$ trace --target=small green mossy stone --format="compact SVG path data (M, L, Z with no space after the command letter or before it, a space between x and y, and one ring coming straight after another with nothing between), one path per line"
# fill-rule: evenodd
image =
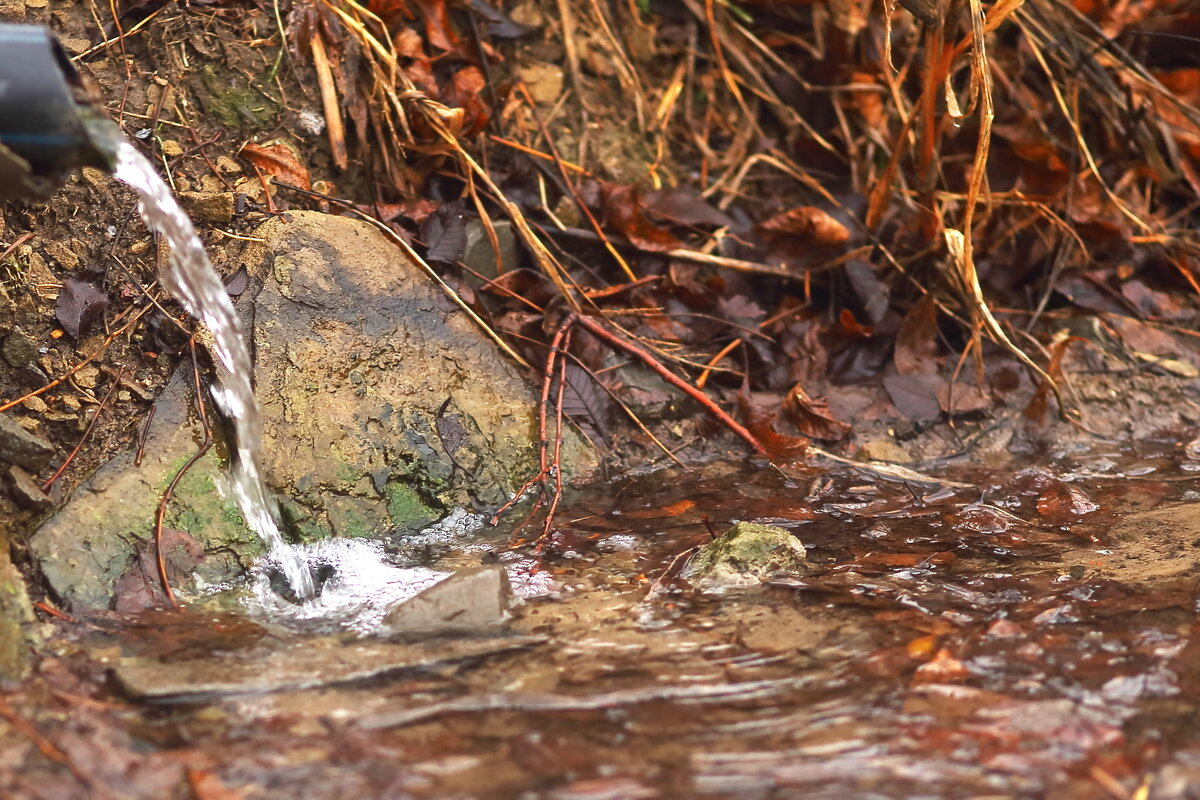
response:
M776 573L803 574L807 573L807 560L805 548L791 533L779 527L745 522L733 526L718 538L701 548L692 558L682 572L682 577L701 590L711 592L757 586Z

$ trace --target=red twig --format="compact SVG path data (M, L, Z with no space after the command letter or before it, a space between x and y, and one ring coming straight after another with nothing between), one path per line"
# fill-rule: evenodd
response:
M570 337L573 320L569 317L560 329L562 334L561 347L551 350L559 354L558 388L555 406L555 436L554 453L550 468L554 472L555 487L552 494L538 547L540 551L548 540L556 511L560 502L562 491L561 446L563 435L563 403L566 380L566 355L569 350Z
M138 445L134 461L134 466L140 466L143 458L147 437L156 412L157 405L152 405L148 412L138 439Z
M124 366L118 373L108 391L97 407L90 422L74 448L61 465L49 479L44 482L41 488L43 492L48 492L50 488L62 475L75 458L93 431L102 413L124 375L125 371Z
M666 368L649 352L604 328L601 324L586 316L573 312L568 317L568 322L576 322L604 341L635 356L669 383L687 394L699 403L718 420L742 439L761 455L770 458L770 454L763 444L747 429L735 420L704 393L679 377Z
M491 518L490 524L495 525L501 515L517 503L524 494L535 483L542 484L542 490L535 505L535 511L550 491L546 481L548 473L547 451L549 443L547 428L547 409L554 371L562 343L571 325L569 318L555 334L551 343L544 372L542 391L539 406L539 472L525 483L512 499L502 506Z
M50 616L72 624L77 624L80 620L54 607L43 601L37 601L33 603L35 608Z

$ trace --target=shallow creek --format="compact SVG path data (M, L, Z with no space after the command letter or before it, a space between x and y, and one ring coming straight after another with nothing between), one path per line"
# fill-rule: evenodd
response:
M1141 513L1194 500L1191 462L1176 441L1047 456L1042 467L1003 472L951 467L937 474L973 488L895 483L844 469L791 471L725 464L618 480L573 496L540 560L531 547L507 549L508 531L448 526L418 540L389 543L379 563L397 580L484 562L506 564L520 599L505 635L394 641L355 633L353 624L254 611L158 613L59 624L58 666L47 667L41 710L72 709L39 721L99 787L124 786L116 797L192 797L167 779L186 765L192 791L202 778L241 797L514 797L591 800L602 798L961 797L1184 798L1200 784L1200 673L1196 666L1194 547L1200 543L1200 514L1147 518L1144 540L1127 540ZM766 522L791 530L807 548L811 572L723 595L698 594L677 576L689 550L711 538L704 518L716 532L739 520ZM54 787L55 797L90 796L76 778L31 756L22 771L26 785ZM363 568L364 584L341 589L369 594L373 571ZM55 693L90 695L81 705Z

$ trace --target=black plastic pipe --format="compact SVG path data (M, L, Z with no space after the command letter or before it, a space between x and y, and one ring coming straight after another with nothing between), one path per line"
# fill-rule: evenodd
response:
M46 27L32 25L0 24L0 197L45 198L70 170L82 166L109 167L108 159L92 140L85 120L103 117L102 111L89 99L83 82L54 36Z

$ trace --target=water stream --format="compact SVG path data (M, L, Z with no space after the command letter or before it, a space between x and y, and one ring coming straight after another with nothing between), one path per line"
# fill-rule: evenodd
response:
M183 212L168 187L141 153L114 128L113 135L121 138L115 144L115 176L138 192L140 213L150 228L162 235L169 247L168 265L160 277L163 284L193 317L202 320L212 333L219 367L217 383L210 388L214 401L235 427L235 441L231 443L232 485L235 500L250 528L264 541L295 595L301 599L313 596L315 589L311 573L300 552L286 547L279 530L277 509L265 486L260 459L262 424L251 381L252 364L237 313L222 281L213 268L188 216Z

